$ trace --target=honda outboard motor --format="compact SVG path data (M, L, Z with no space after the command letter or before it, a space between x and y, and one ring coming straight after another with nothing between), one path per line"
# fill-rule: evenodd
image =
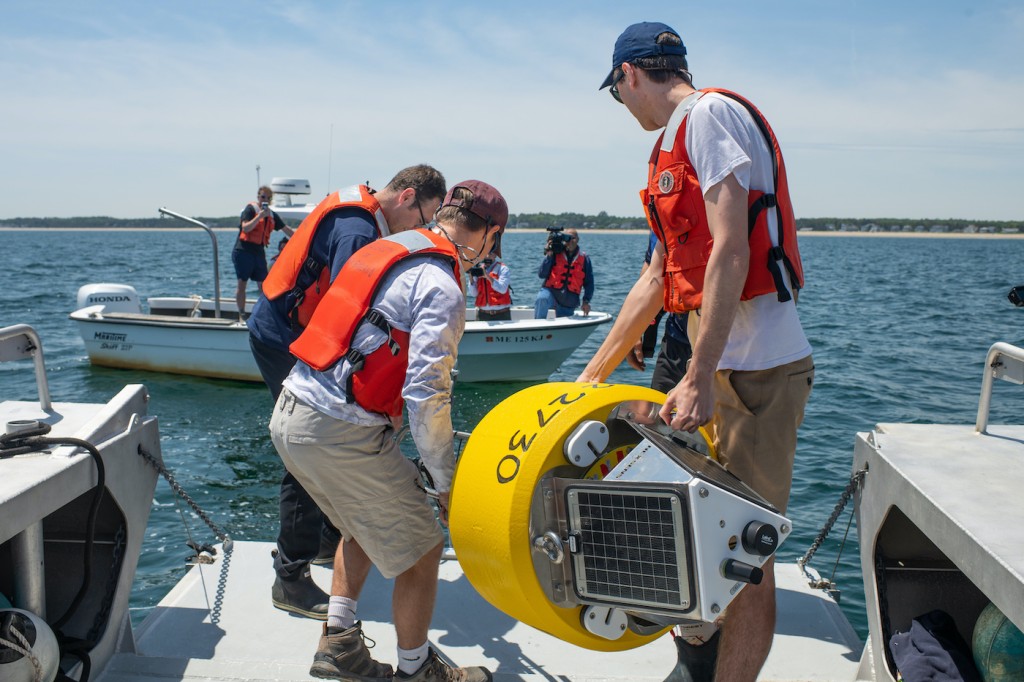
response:
M593 650L624 650L645 644L677 624L716 620L745 585L762 581L762 567L791 532L790 521L717 462L706 433L675 432L656 415L666 396L643 387L599 384L558 383L533 386L506 399L485 416L465 444L453 485L449 518L452 543L467 578L485 599L512 617L570 643Z
M81 309L89 306L104 305L104 312L142 313L142 309L139 296L135 289L130 285L107 283L93 283L80 287L77 294L77 304L76 309Z

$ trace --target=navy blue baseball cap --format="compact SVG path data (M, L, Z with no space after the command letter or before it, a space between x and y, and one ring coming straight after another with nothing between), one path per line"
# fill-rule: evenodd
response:
M630 26L617 38L614 49L611 70L599 89L603 89L612 85L614 71L625 62L632 62L638 59L663 55L672 55L685 56L687 53L680 37L680 45L659 45L656 41L659 35L666 32L674 34L678 37L678 33L666 24L655 22L642 22Z

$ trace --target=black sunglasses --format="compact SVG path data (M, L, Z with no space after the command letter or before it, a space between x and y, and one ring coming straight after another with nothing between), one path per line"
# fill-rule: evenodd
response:
M622 100L619 91L618 87L618 83L623 79L624 75L624 71L620 70L618 76L614 79L609 91L612 96L617 102L622 103Z
M421 220L421 227L426 227L429 223L424 214L422 210L422 207L418 198L417 198L416 202L417 208L419 212Z

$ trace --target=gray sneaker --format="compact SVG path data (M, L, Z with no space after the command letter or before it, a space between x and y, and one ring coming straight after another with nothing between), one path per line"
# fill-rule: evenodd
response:
M439 658L431 646L427 661L413 675L407 675L400 671L395 675L394 680L409 680L415 682L491 682L492 676L488 670L482 667L474 667L458 668L450 666Z
M324 627L310 672L311 676L323 679L334 679L355 682L391 682L394 673L392 666L375 661L370 655L361 626L361 622L357 622L354 626L346 630Z

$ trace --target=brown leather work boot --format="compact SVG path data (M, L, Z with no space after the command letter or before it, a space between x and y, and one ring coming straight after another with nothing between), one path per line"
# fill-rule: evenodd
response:
M431 646L428 658L420 668L412 676L400 672L395 676L395 680L419 682L491 682L492 676L488 670L482 667L468 667L464 668L452 667L440 659Z
M361 626L361 622L357 622L354 626L346 630L324 627L310 672L311 676L323 679L334 679L355 682L390 682L393 678L393 666L375 661L370 655Z

